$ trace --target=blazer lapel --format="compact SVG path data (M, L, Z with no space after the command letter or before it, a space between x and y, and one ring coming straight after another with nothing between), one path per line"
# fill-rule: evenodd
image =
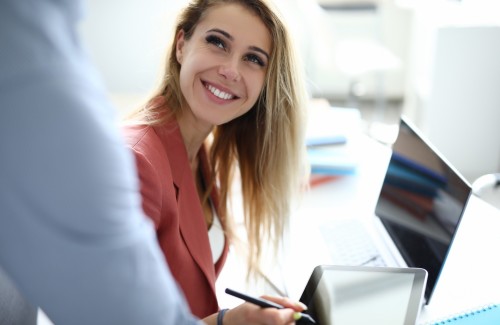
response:
M174 183L178 190L178 195L177 200L179 212L179 225L182 236L189 251L193 259L197 264L205 276L215 296L215 288L214 284L216 279L213 260L209 243L208 234L203 212L199 200L194 178L191 172L186 149L178 125L175 120L155 129L160 137L167 153L172 170L172 175Z
M209 180L211 175L210 166L207 153L207 149L204 145L199 152L200 166L202 171L203 179ZM211 189L210 196L216 212L218 216L222 226L225 231L226 228L226 223L225 218L227 217L221 215L219 210L219 194L218 189L215 187ZM224 243L224 246L222 254L215 264L215 274L217 278L219 275L226 260L229 248L229 244L226 236Z

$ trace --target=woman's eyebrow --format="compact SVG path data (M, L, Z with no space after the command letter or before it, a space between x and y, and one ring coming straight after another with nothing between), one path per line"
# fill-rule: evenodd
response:
M214 32L219 33L223 35L227 38L231 40L234 40L234 38L227 32L223 30L216 28L215 28L208 30L207 33L210 32Z
M232 41L234 40L234 37L227 32L223 30L216 28L214 28L207 31L208 32L214 32L219 33L223 35L227 38ZM269 54L264 50L259 47L255 46L250 46L249 49L258 52L262 54L269 60Z
M252 51L253 50L262 54L267 58L268 61L269 59L269 54L267 52L260 48L255 46L251 46L249 47Z

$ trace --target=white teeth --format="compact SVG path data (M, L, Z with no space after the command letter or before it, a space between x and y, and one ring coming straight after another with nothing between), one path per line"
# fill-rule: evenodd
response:
M219 98L227 100L230 99L232 99L234 96L230 94L224 92L210 85L207 85L207 89L212 93Z

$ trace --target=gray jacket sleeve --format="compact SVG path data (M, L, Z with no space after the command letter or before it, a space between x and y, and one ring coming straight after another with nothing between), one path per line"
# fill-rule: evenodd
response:
M96 75L80 47L76 31L76 20L80 14L75 0L3 0L0 6L0 265L31 304L41 307L54 324L198 324L189 311L182 295L175 284L157 244L153 228L143 214L133 158L126 148L116 127L113 110Z

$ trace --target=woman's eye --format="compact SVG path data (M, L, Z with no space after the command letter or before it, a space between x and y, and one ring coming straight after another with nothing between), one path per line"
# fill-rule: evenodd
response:
M247 61L258 64L259 66L263 67L265 66L265 62L257 55L252 54L248 54L246 59Z
M223 49L225 48L225 44L223 40L218 37L214 35L209 35L208 37L207 35L206 41L207 43L212 44L219 48Z

